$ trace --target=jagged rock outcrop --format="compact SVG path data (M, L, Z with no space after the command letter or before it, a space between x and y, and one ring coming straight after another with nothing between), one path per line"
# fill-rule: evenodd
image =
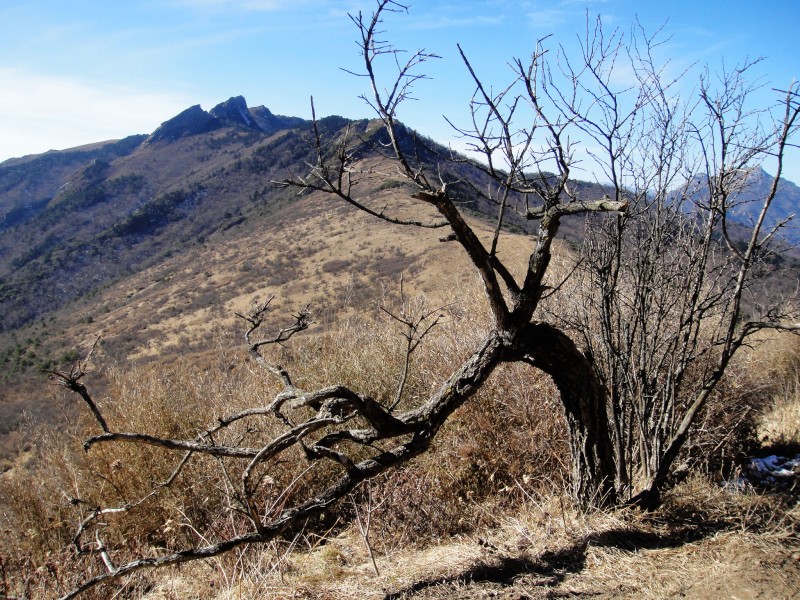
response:
M247 128L257 129L259 128L249 111L244 97L240 95L229 99L219 104L208 112L219 121L220 125L229 126L243 126Z
M175 141L183 137L202 134L226 127L235 127L253 130L270 135L280 130L298 128L308 123L303 118L275 115L264 106L248 108L245 98L241 95L230 98L207 111L203 110L200 105L194 105L162 124L144 141L143 146L162 141Z
M195 105L180 113L176 116L161 124L146 140L144 144L149 144L161 141L175 141L183 137L193 135L209 132L222 126L218 119L202 109L200 105Z

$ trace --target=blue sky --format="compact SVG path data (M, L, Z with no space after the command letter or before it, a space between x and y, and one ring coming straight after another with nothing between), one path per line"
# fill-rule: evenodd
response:
M362 81L340 69L359 69L353 26L346 14L372 10L373 0L0 0L0 160L139 133L147 133L188 106L200 103L206 110L231 96L244 95L250 106L265 105L277 114L310 117L309 96L314 95L318 115L337 114L353 118L371 116L368 108L357 96L366 91ZM537 39L552 33L554 40L570 47L585 27L586 12L602 15L605 25L628 30L636 17L649 32L664 24L671 39L662 49L676 68L707 63L713 68L760 56L766 57L755 72L773 86L785 88L793 78L800 78L800 0L676 0L653 2L646 0L566 0L526 1L494 0L410 0L410 15L390 19L386 25L395 44L413 50L424 48L443 56L428 68L431 78L416 87L417 102L408 103L399 116L403 121L443 143L455 138L443 115L465 124L472 87L457 54L456 43L461 43L479 73L498 84L506 78L509 58L529 56ZM800 166L791 165L786 175L800 182Z

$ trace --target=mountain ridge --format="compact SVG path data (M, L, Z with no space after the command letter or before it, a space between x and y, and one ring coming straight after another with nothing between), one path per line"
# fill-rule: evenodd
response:
M118 278L137 271L164 256L196 246L198 241L242 225L246 220L265 218L275 207L290 202L295 193L271 184L316 160L309 134L311 123L300 118L275 115L264 106L249 108L243 96L234 96L206 111L196 104L165 121L149 135L137 135L102 144L39 155L0 164L0 315L0 333L18 328ZM363 141L355 156L360 160L383 160L381 130L374 123L333 116L320 119L318 128L327 139L351 135ZM422 149L417 155L434 167L449 151L398 123L400 144ZM795 193L788 199L776 198L775 224L800 205L800 188L782 180L782 188ZM464 160L447 165L452 180L481 182L481 172ZM468 209L490 215L494 207L466 195ZM603 195L602 186L579 182L586 197ZM526 230L532 226L521 217L510 214L511 226ZM566 236L580 242L580 228L565 226ZM753 181L762 187L768 176L760 169ZM374 185L403 187L404 183L400 178Z
M206 112L196 104L166 121L151 134L133 136L87 149L73 149L49 153L0 164L0 315L0 331L12 330L48 313L48 304L64 304L119 276L132 272L168 249L141 251L144 246L169 245L159 233L186 218L198 219L197 207L204 204L207 214L199 216L200 223L195 227L185 226L176 241L187 245L240 218L244 203L280 192L265 189L267 183L255 180L256 176L272 175L277 180L303 150L297 136L280 141L280 134L308 123L299 118L276 116L264 107L247 108L244 98L238 95ZM284 161L272 151L272 145L288 153ZM216 192L215 202L204 202L205 197ZM254 176L243 182L242 171ZM229 190L215 178L231 183ZM261 157L273 159L267 167ZM259 163L258 173L253 172L254 161Z
M265 106L248 108L243 97L237 95L205 112L198 104L179 113L149 134L0 162L0 363L4 374L0 381L0 430L16 427L23 410L46 417L57 412L40 382L34 384L34 371L72 360L100 334L106 361L158 360L161 364L190 353L209 351L221 322L233 329L232 313L246 311L248 299L276 294L286 297L274 305L284 314L297 309L292 300L364 309L381 300L375 296L405 270L417 278L458 277L463 260L455 244L440 244L441 229L415 233L377 221L321 193L301 193L272 183L305 174L316 158L309 120L272 114ZM429 206L409 203L411 188L382 154L388 141L377 122L330 116L320 119L316 127L326 140L348 139L360 141L352 157L367 175L352 192L379 211L389 206L415 218L433 219ZM397 127L400 145L442 178L486 187L490 183L474 164L462 158L449 163L450 151L399 123ZM492 226L486 219L497 207L476 197L467 184L457 183L450 189L464 198L460 205L475 227L489 236ZM583 220L565 220L560 231L564 246L581 243ZM509 229L530 233L538 225L509 210ZM605 190L597 184L574 182L583 198L601 197ZM529 244L531 238L511 235L512 243ZM512 246L499 251L517 253Z
M266 107L247 108L244 98L237 95L206 112L196 104L168 120L147 137L136 136L86 152L49 153L23 163L0 167L0 315L0 333L21 327L115 279L134 272L174 252L187 250L211 236L242 225L248 219L261 219L296 196L296 192L272 184L315 161L315 150L310 138L310 121L272 114ZM326 138L335 139L350 133L365 141L358 160L384 161L375 138L381 130L368 121L356 121L334 116L321 119L317 126ZM405 144L411 144L412 132L400 126ZM442 147L432 152L446 153Z

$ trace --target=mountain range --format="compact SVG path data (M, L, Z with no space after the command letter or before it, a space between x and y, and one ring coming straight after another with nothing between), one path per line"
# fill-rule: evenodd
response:
M103 341L94 356L100 362L151 360L167 363L182 355L206 351L219 341L220 331L238 331L234 313L244 311L251 300L275 294L276 316L296 309L296 302L313 302L317 307L366 306L378 300L382 289L374 283L394 281L401 271L414 271L423 282L428 271L442 270L430 251L450 253L441 263L451 267L460 260L453 244L436 244L442 230L401 229L369 218L322 193L298 193L273 182L306 174L314 158L310 121L272 114L266 107L248 108L243 97L234 97L207 112L195 105L168 120L150 134L0 162L0 389L0 435L16 427L23 409L43 418L56 412L38 373L82 354L98 335ZM377 168L384 162L382 129L374 122L329 116L316 123L325 140L357 135L361 141L355 159ZM419 210L408 202L408 184L398 175L366 177L354 192L361 198L407 211ZM447 165L446 178L481 180L478 172L466 162ZM449 151L426 139L430 162ZM489 207L465 200L465 208L473 213L488 212ZM399 126L403 144L411 144L416 133ZM531 226L520 217L514 227Z
M275 116L266 107L248 108L242 97L235 97L207 112L195 105L164 123L149 136L140 135L93 146L11 160L0 164L0 315L0 331L14 330L115 279L143 269L171 254L201 244L209 236L235 227L267 210L289 196L269 183L285 176L289 168L308 158L309 149L303 139L307 123L301 119ZM322 127L333 129L343 126L344 119L326 119Z
M229 317L257 294L274 293L337 305L372 302L369 283L392 280L403 270L415 271L423 283L434 278L431 253L448 254L441 264L454 265L460 260L453 244L436 244L441 232L423 232L382 225L321 194L298 194L296 189L274 185L291 174L304 175L315 158L308 120L274 114L264 106L248 107L244 98L237 95L207 111L193 105L148 134L0 162L0 361L6 382L0 392L0 422L5 404L23 396L11 391L20 374L51 366L90 343L93 335L103 335L108 359L166 357L210 347L212 324L220 322L214 307ZM384 134L375 122L332 116L321 119L316 126L326 140L356 135L363 141L356 158L373 166L383 163ZM420 160L440 170L445 180L489 184L469 160L443 161L450 151L400 125L401 144L421 143ZM355 192L380 206L404 206L409 186L399 175L366 178ZM789 182L782 182L773 217L783 220L800 206L800 188ZM494 210L465 191L463 207L477 221ZM565 226L564 239L579 244L582 229L579 223ZM760 169L751 174L753 190L760 191L770 178ZM601 197L604 190L596 184L580 183L584 197ZM509 226L523 231L536 226L513 214ZM280 307L292 309L286 297Z
M134 135L121 140L8 160L0 165L0 333L13 331L92 291L204 242L208 238L264 216L291 201L295 193L273 185L291 172L301 175L313 158L308 133L310 122L300 118L275 115L263 106L250 108L243 97L237 95L207 111L196 104L167 121L149 135ZM341 117L327 117L318 123L323 136L332 138L343 135L347 127L368 142L381 131L367 121L353 122ZM770 216L770 226L792 215L800 204L800 187L783 179ZM748 189L762 195L772 179L760 167L748 173ZM452 179L467 178L478 182L482 176L466 162L451 165ZM449 154L445 149L427 140L427 147L440 156ZM743 222L755 218L745 205L737 215ZM787 236L792 243L800 241L797 231L788 230ZM521 218L514 225L524 228L527 224ZM490 209L473 203L472 210ZM406 136L416 135L401 128Z
M194 105L167 121L148 136L136 135L114 142L4 161L0 168L0 333L16 330L111 282L153 265L178 252L185 252L246 223L260 220L296 198L296 190L287 190L273 184L293 173L304 175L313 159L314 148L309 139L310 122L299 118L273 115L266 107L248 108L244 98L238 95L206 111ZM354 134L364 140L361 159L381 160L381 129L369 121L354 121L334 116L320 120L317 128L327 140ZM481 174L465 162L448 164L447 178L480 182ZM432 165L449 151L427 140ZM404 186L400 177L375 183L385 189ZM485 213L491 208L472 200L467 207ZM414 133L399 127L409 145ZM514 224L521 228L530 227L521 217Z

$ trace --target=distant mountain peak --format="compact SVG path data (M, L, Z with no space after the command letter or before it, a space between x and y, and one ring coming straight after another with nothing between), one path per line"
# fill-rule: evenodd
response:
M216 118L224 125L243 126L250 128L258 129L258 125L250 113L244 97L240 95L232 97L216 106L209 111L210 115Z
M759 164L734 171L728 181L729 191L728 219L746 226L752 226L759 218L765 200L769 195L775 178ZM776 192L763 223L764 233L778 226L782 238L792 244L800 244L800 230L793 221L795 216L800 212L800 188L794 183L781 177L778 181ZM693 178L694 196L704 201L708 193L706 176L698 175Z
M145 145L161 141L175 141L183 137L205 133L220 127L220 123L218 119L202 109L199 104L188 108L172 118L162 123L145 141Z
M239 95L220 103L209 111L203 110L200 105L191 106L174 117L162 123L144 142L142 146L161 141L172 142L184 137L202 134L226 127L244 128L268 134L272 134L280 130L296 128L305 125L306 121L300 118L275 115L264 106L248 108L245 98Z

